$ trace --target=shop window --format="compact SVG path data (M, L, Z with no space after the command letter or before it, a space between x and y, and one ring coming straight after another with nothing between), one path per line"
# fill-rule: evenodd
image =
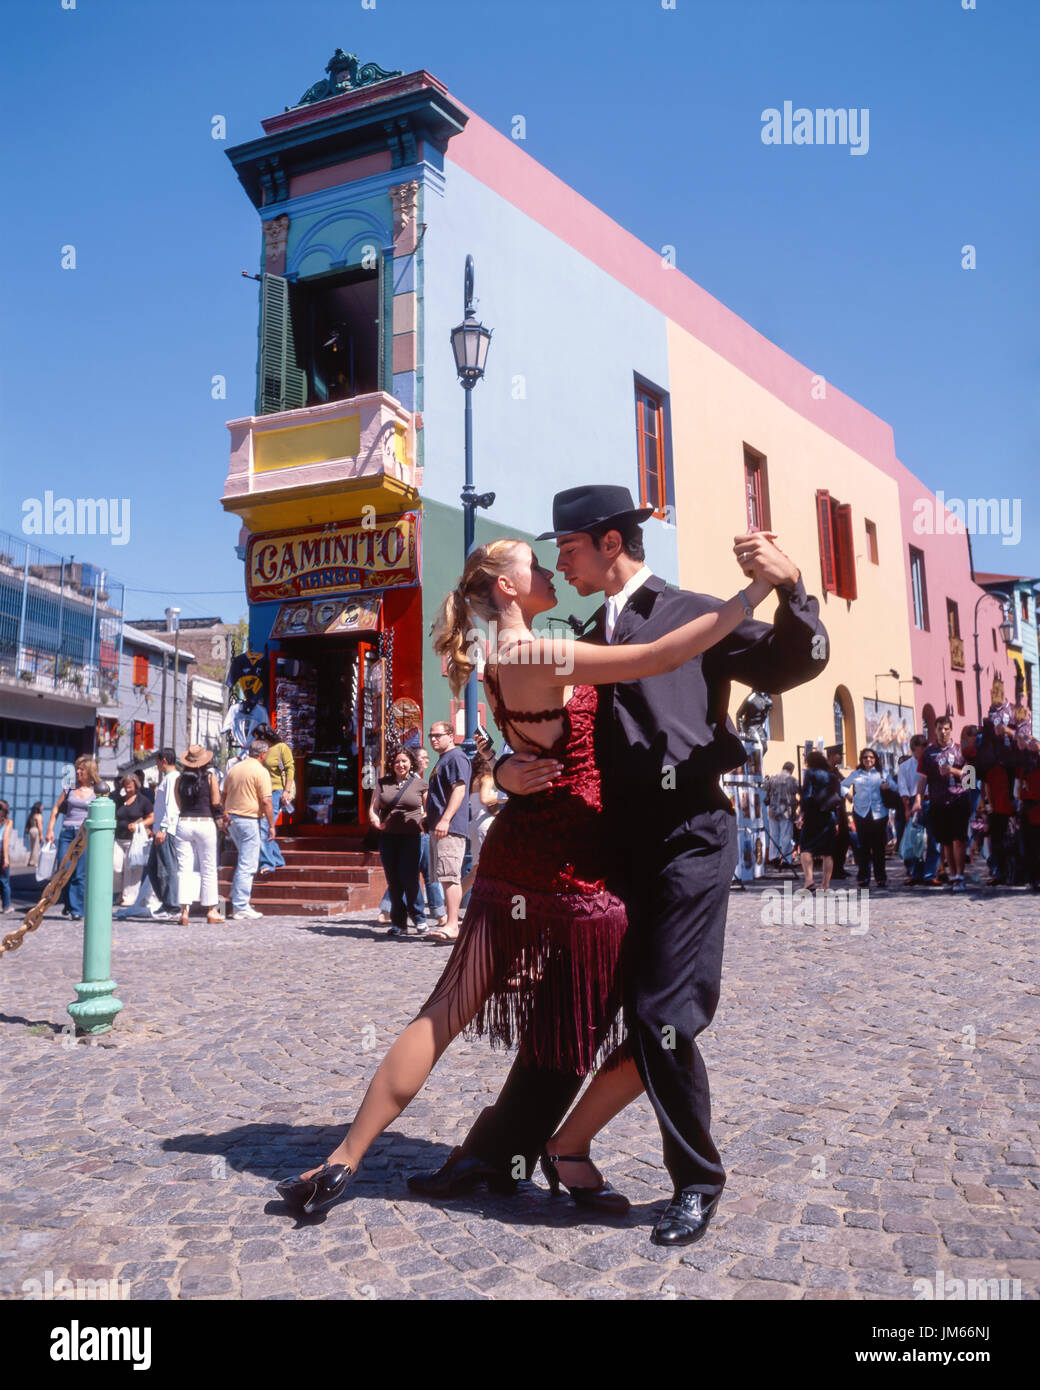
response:
M745 445L743 449L746 510L749 530L771 530L766 462L765 457Z
M823 590L846 599L855 599L857 594L850 504L841 504L823 489L816 491L817 514Z
M878 550L877 531L876 524L870 520L865 520L865 524L867 548L867 557L870 563L875 565L879 564Z
M266 273L263 278L260 344L259 413L265 414L355 397L379 390L383 384L381 361L384 332L381 311L384 260L379 250L376 268L359 268L290 283L283 277Z
M668 422L665 395L636 377L636 416L639 505L652 507L654 515L664 520L674 521L674 510L669 481L668 454Z
M133 721L133 753L135 758L140 758L154 750L154 724L141 721Z
M925 558L923 552L912 546L909 548L914 625L919 630L929 631L927 596L925 568Z
M135 655L133 659L133 685L136 687L143 686L147 686L149 681L149 659L147 655Z

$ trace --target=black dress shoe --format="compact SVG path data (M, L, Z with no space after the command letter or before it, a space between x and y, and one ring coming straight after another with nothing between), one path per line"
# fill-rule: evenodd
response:
M292 1207L307 1214L312 1214L332 1204L340 1198L352 1175L352 1169L347 1165L331 1165L326 1161L312 1177L282 1180L275 1187L282 1200Z
M469 1193L484 1183L497 1195L515 1195L518 1181L507 1173L478 1157L466 1154L457 1146L439 1170L411 1175L407 1180L408 1188L419 1195L436 1198L446 1198Z
M630 1201L601 1177L597 1187L571 1186L564 1183L572 1199L580 1205L598 1210L609 1215L625 1215L630 1209ZM543 1152L540 1161L541 1170L549 1183L553 1199L560 1195L561 1180L557 1166L559 1162L586 1162L597 1172L588 1155L568 1156Z
M677 1193L655 1226L651 1235L651 1243L662 1246L681 1246L695 1243L704 1235L718 1205L721 1194L714 1196L686 1189Z

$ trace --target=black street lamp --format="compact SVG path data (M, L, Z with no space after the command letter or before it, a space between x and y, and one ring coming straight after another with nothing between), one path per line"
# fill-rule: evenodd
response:
M980 728L982 724L981 701L981 668L979 654L978 610L983 599L989 597L1001 602L1004 621L999 626L1000 636L1006 647L1014 638L1014 625L1010 618L1011 599L1005 592L997 590L983 590L976 602L974 613L974 666L977 702L977 721Z
M889 668L886 672L875 673L875 714L877 711L879 702L878 687L877 683L879 678L883 676L891 678L899 681L899 673L893 668Z
M492 331L476 320L474 292L474 264L472 255L466 256L464 278L464 321L451 330L451 342L458 378L465 394L465 483L461 496L464 524L464 560L473 551L475 540L475 511L477 507L489 508L495 501L495 492L476 494L473 481L472 432L472 389L483 376ZM471 761L475 752L474 732L476 725L477 693L477 674L475 669L465 688L465 737L462 747Z

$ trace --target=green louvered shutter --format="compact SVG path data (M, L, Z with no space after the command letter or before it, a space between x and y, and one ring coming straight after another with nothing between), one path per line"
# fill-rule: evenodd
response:
M303 407L306 403L307 389L306 376L297 363L289 299L289 283L284 277L265 272L263 278L259 386L259 414L265 414Z

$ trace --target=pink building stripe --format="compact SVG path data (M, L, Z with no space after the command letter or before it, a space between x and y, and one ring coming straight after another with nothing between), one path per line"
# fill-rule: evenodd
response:
M517 144L471 112L464 132L452 138L448 151L450 159L631 290L811 422L889 473L894 472L894 438L891 426L827 382L826 398L818 401L811 396L812 372L762 335L697 284L676 269L665 266L660 256L536 161Z

